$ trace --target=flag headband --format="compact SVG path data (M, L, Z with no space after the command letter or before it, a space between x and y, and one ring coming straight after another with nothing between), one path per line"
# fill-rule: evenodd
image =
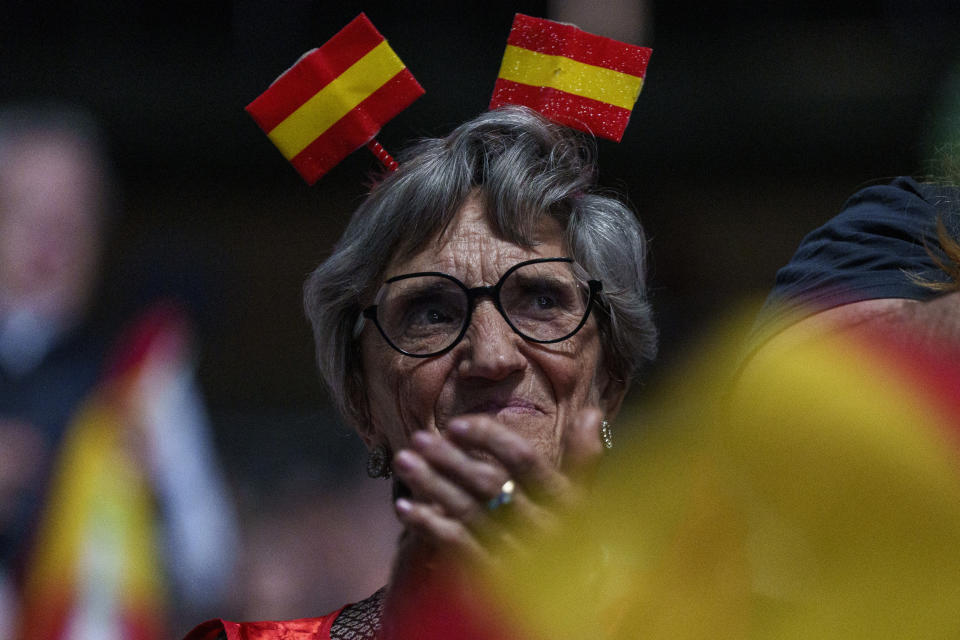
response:
M397 163L375 138L383 126L425 92L421 86L363 12L318 49L309 50L245 109L306 182L311 185L356 149L366 145L389 171L397 169ZM621 140L635 102L641 90L651 50L582 31L572 25L516 14L489 106L491 110L507 104L523 105L535 110L554 122L617 142Z

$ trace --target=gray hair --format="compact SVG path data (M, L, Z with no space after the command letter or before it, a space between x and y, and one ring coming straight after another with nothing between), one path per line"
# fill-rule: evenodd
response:
M379 286L390 259L411 257L430 239L447 227L470 194L478 192L496 231L515 245L530 246L543 215L555 218L565 230L564 243L572 259L603 286L597 319L607 367L613 377L627 383L656 352L656 332L646 291L646 238L632 210L616 196L597 189L593 139L551 122L523 107L507 107L480 115L458 127L445 138L421 140L399 156L400 167L377 184L354 214L331 256L313 272L305 284L305 308L313 328L319 370L337 406L344 416L358 425L365 419L362 362L354 329L364 306Z

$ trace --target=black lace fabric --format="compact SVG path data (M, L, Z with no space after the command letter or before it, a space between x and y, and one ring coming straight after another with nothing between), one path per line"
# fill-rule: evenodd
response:
M330 633L331 640L376 640L379 633L386 587L383 587L369 597L361 601L345 607L337 617L331 626ZM227 640L226 632L221 632L216 640Z
M331 627L330 635L333 640L375 640L379 632L386 589L385 586L366 599L348 606L338 615Z

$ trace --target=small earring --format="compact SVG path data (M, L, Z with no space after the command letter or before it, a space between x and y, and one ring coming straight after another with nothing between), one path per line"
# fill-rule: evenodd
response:
M368 476L372 478L390 478L392 474L389 462L389 456L387 446L381 443L376 445L368 452L367 471Z
M604 419L601 423L600 435L603 445L606 449L613 449L613 443L612 428L609 422Z

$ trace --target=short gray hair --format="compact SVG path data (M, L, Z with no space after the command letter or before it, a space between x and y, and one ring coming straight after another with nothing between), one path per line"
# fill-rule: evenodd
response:
M523 107L506 107L480 115L458 127L448 137L421 140L399 156L400 168L375 185L364 202L359 206L329 258L314 271L305 284L305 309L313 327L319 371L341 413L357 425L365 419L363 404L364 387L360 349L353 331L366 301L376 292L390 259L411 257L432 237L446 228L470 195L478 192L496 231L513 243L530 247L542 216L554 217L565 230L564 241L570 257L603 287L597 318L607 367L613 377L625 382L636 376L644 361L655 357L657 336L646 291L646 237L633 211L617 195L597 189L593 139L551 122Z

